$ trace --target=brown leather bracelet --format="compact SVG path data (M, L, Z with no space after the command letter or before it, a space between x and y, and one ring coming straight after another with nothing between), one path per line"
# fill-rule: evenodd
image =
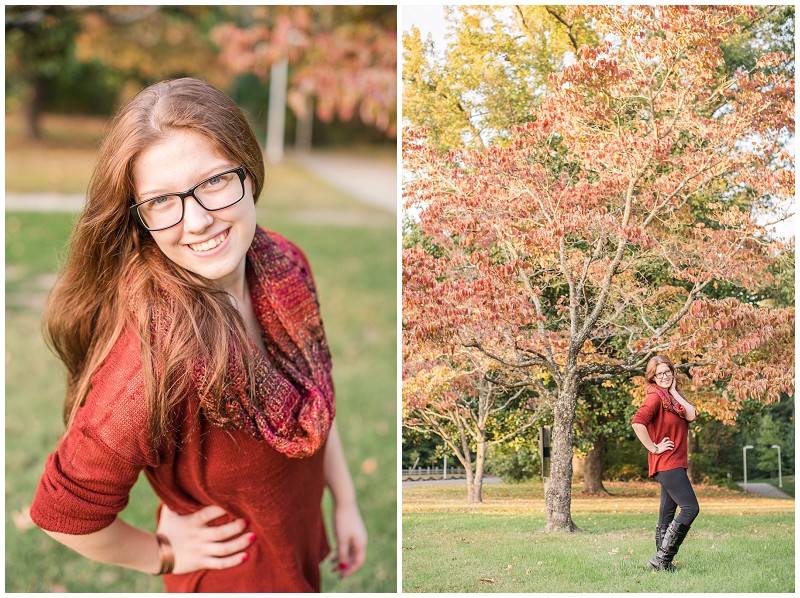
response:
M173 548L167 537L161 534L156 533L156 538L158 545L158 553L160 564L160 568L158 575L170 574L173 570L175 562L175 557Z

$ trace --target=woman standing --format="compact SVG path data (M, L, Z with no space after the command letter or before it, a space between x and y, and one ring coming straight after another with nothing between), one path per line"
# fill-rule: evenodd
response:
M657 553L647 565L654 570L675 570L672 562L699 511L698 503L687 474L688 462L688 423L696 419L696 409L679 393L674 366L667 356L657 355L650 359L645 374L647 384L646 399L632 420L632 426L637 436L648 452L649 476L655 478L661 485L659 520L656 530L656 543ZM675 516L678 505L680 509L679 515Z
M330 356L308 263L302 251L284 237L257 227L255 206L264 182L263 154L243 113L225 94L196 78L162 82L145 89L118 114L103 144L83 212L74 230L68 259L48 303L44 321L50 342L67 367L66 432L46 465L31 510L32 519L52 537L89 558L163 576L170 592L304 592L320 590L319 563L329 552L320 506L325 485L333 492L337 567L343 577L357 570L365 560L366 536L336 427ZM156 533L134 528L117 518L142 470L161 500Z

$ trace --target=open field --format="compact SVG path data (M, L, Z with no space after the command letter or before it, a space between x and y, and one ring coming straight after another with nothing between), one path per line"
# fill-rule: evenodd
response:
M403 590L410 592L790 592L794 590L794 501L753 497L736 491L704 487L696 488L701 511L675 561L680 570L674 574L650 572L645 565L655 550L653 535L658 509L657 483L606 484L613 497L598 498L582 496L573 488L573 518L582 531L575 534L545 532L544 495L541 483L484 485L484 504L472 505L464 503L465 486L423 485L403 488Z
M341 582L323 566L323 590L330 592L394 592L396 588L396 343L395 219L391 214L362 205L288 162L268 169L266 189L259 202L257 222L296 241L309 257L319 289L322 311L334 361L334 379L337 391L337 420L370 538L367 562L360 572ZM163 586L158 578L87 561L49 538L32 524L27 511L48 454L55 448L63 428L61 417L64 389L63 368L44 345L41 333L41 310L62 258L75 214L10 212L6 214L6 551L6 592L160 592ZM70 170L80 171L79 181L48 190L84 192L94 153L90 138L71 146L51 140L41 146L7 140L7 186L17 191L44 190L42 180L36 188L24 188L25 179L45 164L53 180L66 181ZM153 531L156 498L142 475L122 516L127 522ZM61 149L75 158L60 162ZM330 523L329 496L324 506Z

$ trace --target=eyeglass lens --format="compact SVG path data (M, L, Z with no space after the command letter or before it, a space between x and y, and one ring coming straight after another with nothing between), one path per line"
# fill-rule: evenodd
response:
M192 194L206 210L216 210L225 208L239 201L244 196L244 186L243 181L235 171L215 176L203 182L193 190ZM183 203L180 195L167 195L157 197L140 205L138 209L139 214L147 227L153 229L159 229L168 228L179 223L183 217Z
M667 371L665 372L659 373L654 376L657 378L665 378L672 377L672 375L673 375L671 371Z

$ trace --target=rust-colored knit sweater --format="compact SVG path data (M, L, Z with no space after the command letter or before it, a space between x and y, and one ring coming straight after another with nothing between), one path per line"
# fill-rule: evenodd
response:
M92 388L74 423L47 462L31 508L31 519L43 529L69 534L88 534L109 526L128 502L129 491L143 470L158 496L170 509L186 515L208 505L218 505L232 515L212 522L217 525L239 517L250 521L247 531L256 533L256 540L247 549L250 558L240 565L224 570L205 570L188 574L163 576L166 588L169 592L311 592L320 590L319 563L329 552L320 506L324 487L324 447L308 458L289 458L243 430L226 430L209 423L199 412L197 397L187 397L176 417L178 446L156 453L149 439L140 343L134 330L126 330L92 380Z
M180 447L157 455L150 446L147 432L143 369L137 335L131 330L121 337L107 360L94 377L92 390L74 424L48 460L31 508L32 520L43 529L70 534L87 534L107 527L127 504L129 491L143 469L161 501L180 514L188 514L208 505L217 504L235 517L247 518L258 539L246 550L251 557L241 565L221 571L205 571L163 577L168 592L263 592L320 591L319 562L329 553L321 513L321 499L324 485L323 450L308 458L294 459L285 456L241 430L226 430L208 423L201 416L193 423L191 400L186 402L177 437L181 439ZM214 522L223 523L232 519L228 517Z
M648 453L649 477L654 476L657 472L680 468L688 468L688 422L683 418L663 408L660 397L654 393L648 393L644 402L634 417L631 423L644 424L653 443L660 443L665 436L674 442L674 449L657 455L652 453Z

